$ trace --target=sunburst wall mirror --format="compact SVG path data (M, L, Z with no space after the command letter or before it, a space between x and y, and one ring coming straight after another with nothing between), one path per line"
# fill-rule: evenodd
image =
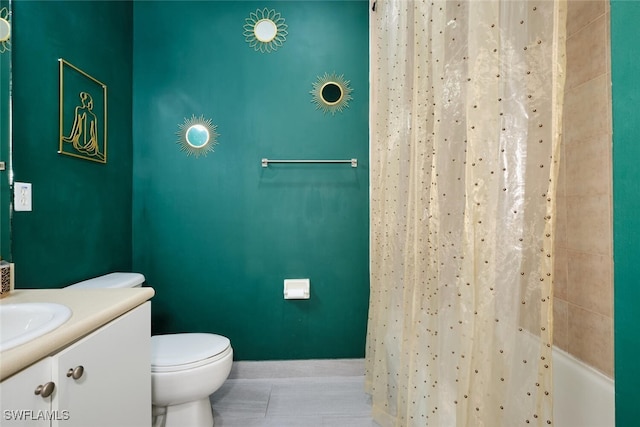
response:
M184 123L179 124L179 129L176 133L178 136L178 143L182 151L186 152L188 156L194 155L197 158L202 155L206 156L210 152L214 151L214 147L217 143L217 137L219 136L216 132L216 126L212 124L212 119L205 119L202 115L197 117L193 114L191 118L185 118Z
M285 43L288 34L287 25L281 14L272 9L263 8L250 13L249 17L245 19L244 34L246 42L255 50L264 53L269 53L275 51Z
M312 102L316 103L316 108L323 110L324 113L330 112L332 114L339 112L348 107L349 101L352 100L350 82L344 79L343 75L331 74L326 73L322 76L318 77L317 81L313 83L313 89L309 92L313 95Z
M10 41L11 31L11 27L9 15L9 11L7 7L0 8L0 53L4 53L6 51L11 51L10 47L11 45Z

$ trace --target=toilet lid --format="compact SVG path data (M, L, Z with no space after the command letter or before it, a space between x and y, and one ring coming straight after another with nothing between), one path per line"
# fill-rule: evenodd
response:
M230 346L230 340L223 336L206 333L181 333L177 334L156 335L151 337L151 366L160 367L175 366L189 364L213 357L227 350Z

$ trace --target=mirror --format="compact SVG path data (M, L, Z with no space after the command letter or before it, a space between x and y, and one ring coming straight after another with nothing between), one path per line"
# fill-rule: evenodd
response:
M342 75L339 76L334 73L330 75L326 72L323 76L319 77L313 85L313 89L309 92L313 95L312 101L316 104L316 109L322 109L324 113L330 112L332 114L339 112L348 107L348 103L352 99L351 94L352 90L349 85L349 81L344 79Z
M9 19L9 11L8 7L2 7L0 10L0 53L4 53L5 51L10 50L9 42L11 34L11 27Z
M331 105L339 103L343 96L343 92L341 86L334 82L326 82L321 89L321 96L324 102Z
M186 132L186 139L187 143L193 147L197 148L201 148L206 145L209 141L210 137L210 133L206 127L200 124L196 124L189 127Z
M9 22L4 18L0 16L0 42L6 42L10 37L10 30L11 28Z
M266 43L271 42L275 37L277 33L277 27L273 21L267 19L263 19L258 21L254 27L254 34L257 40L261 42Z
M179 131L176 132L179 137L177 142L180 146L181 150L186 152L188 156L194 155L197 159L200 155L205 155L214 150L214 147L217 143L216 139L218 135L216 132L216 126L212 124L211 119L205 119L202 115L197 118L194 114L191 118L185 119L184 123L179 125Z
M288 34L287 29L288 27L281 15L281 14L272 9L263 8L250 13L249 17L245 19L244 31L245 41L255 50L264 53L269 53L275 51L282 46L285 41Z

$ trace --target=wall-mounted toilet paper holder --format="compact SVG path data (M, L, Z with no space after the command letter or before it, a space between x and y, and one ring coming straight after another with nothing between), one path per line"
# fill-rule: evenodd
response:
M310 279L284 279L284 299L310 299Z

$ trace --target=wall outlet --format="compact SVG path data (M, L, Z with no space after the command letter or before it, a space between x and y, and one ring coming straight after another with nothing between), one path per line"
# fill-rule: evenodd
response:
M14 211L32 211L32 184L30 183L14 182Z

